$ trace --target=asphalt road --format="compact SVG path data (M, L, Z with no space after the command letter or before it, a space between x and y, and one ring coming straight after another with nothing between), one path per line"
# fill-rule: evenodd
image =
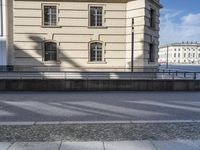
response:
M111 92L0 92L0 122L16 122L37 121L41 122L56 121L131 121L129 120L138 121L149 121L180 120L200 120L200 92L122 92L115 91Z

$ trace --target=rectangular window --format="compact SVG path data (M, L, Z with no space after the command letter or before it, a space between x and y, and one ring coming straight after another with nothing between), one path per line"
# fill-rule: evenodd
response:
M44 56L44 61L57 61L57 44L53 42L46 42L45 45L44 49L45 47L45 50L44 53L45 51Z
M149 62L155 62L155 52L154 45L153 44L149 44L149 51L150 49L149 54Z
M102 43L94 42L96 43L91 43L90 46L90 59L91 63L93 60L93 62L97 61L95 62L102 61Z
M56 26L57 24L57 6L49 6L45 5L43 8L43 25L46 26Z
M150 9L150 26L151 28L155 28L155 23L156 13L154 9Z
M91 43L90 46L90 61L93 62L98 62L102 61L102 43L94 42L96 43Z
M103 26L103 7L97 7L91 6L90 9L90 26L98 26L96 27L100 26Z

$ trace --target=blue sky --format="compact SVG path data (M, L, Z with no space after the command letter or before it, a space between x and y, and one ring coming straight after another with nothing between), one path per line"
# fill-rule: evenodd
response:
M200 0L160 0L162 5L165 7L161 9L161 13L160 22L161 20L160 29L160 43L163 44L186 41L199 42L200 42Z

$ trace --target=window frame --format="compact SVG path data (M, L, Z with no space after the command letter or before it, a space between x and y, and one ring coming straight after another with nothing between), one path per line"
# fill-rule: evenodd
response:
M42 55L43 53L42 61L46 63L52 63L59 62L59 57L58 46L58 42L53 40L47 40L43 42L43 51ZM55 43L56 45L56 60L53 60L45 61L45 51L46 53L45 44L48 43Z
M149 11L149 17L150 15L149 20L149 27L152 29L156 29L156 10L155 9L151 7ZM153 12L153 13L152 14L152 12Z
M153 43L149 43L149 63L155 63L156 61L156 55L155 44ZM150 51L153 50L153 52ZM153 56L153 60L152 57L151 56ZM152 54L154 55L151 55Z
M96 4L98 5L93 4L95 5L89 5L88 8L88 27L93 28L104 28L105 26L105 5L101 4ZM92 26L91 23L91 7L101 7L102 9L102 25L100 26Z
M58 18L59 12L59 7L58 9L59 5L60 4L50 3L43 3L42 6L42 27L49 28L61 27L58 25L59 20L58 22L59 18L58 20L59 16ZM56 25L47 25L43 24L45 23L45 19L44 21L45 17L44 10L45 6L55 6L56 8Z
M89 41L88 48L89 49L88 56L88 63L97 64L99 64L106 63L105 59L105 55L104 44L102 41L91 41L90 43ZM102 57L101 55L102 59L101 61L91 61L91 44L93 44L94 43L98 43L102 44Z

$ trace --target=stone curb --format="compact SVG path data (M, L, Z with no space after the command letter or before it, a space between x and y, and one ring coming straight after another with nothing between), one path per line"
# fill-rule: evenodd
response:
M34 122L0 122L0 125L46 125L44 124L49 125L59 125L66 124L64 125L79 124L151 124L168 123L200 123L200 120L157 120L143 121L145 120L138 121L132 120L128 120L126 121L52 121L46 122L48 121L41 122L43 121L36 122L38 121Z

